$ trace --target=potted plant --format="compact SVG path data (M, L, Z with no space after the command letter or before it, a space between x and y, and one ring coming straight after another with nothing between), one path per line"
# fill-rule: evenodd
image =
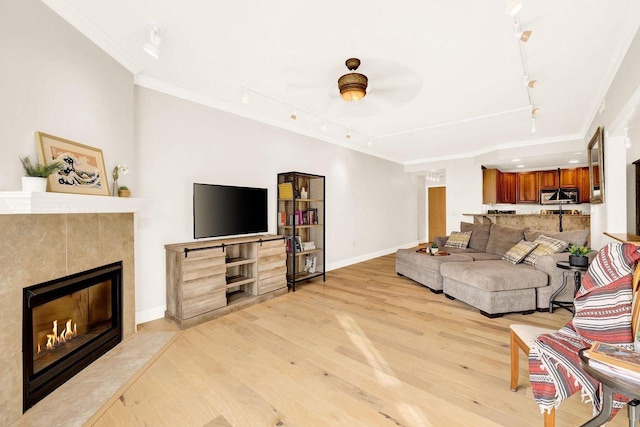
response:
M127 198L130 197L131 193L127 186L120 186L118 189L118 196Z
M432 244L430 250L431 254L433 255L437 254L438 250L438 246L435 242L433 243Z
M29 156L19 157L26 175L22 179L22 191L27 192L45 192L47 185L47 178L51 175L59 171L62 166L62 163L58 161L53 162L47 165L39 164L41 163L32 164Z
M569 259L569 263L571 266L582 267L588 267L589 261L585 254L591 252L591 249L584 246L578 246L574 243L568 250L570 254Z

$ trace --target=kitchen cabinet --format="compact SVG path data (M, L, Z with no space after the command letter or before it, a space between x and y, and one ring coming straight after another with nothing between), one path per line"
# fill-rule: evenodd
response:
M500 182L502 178L502 173L496 169L483 169L483 204L494 204L499 203L501 188Z
M553 189L558 187L558 181L557 170L550 170L546 171L538 171L539 179L539 189Z
M523 172L517 174L517 189L516 193L517 203L540 203L539 176L537 172Z
M590 203L590 194L589 167L584 167L579 169L579 174L578 186L577 186L579 194L579 203Z
M561 169L560 184L561 188L578 188L580 181L580 168L575 168L573 169Z
M558 169L553 170L506 173L494 168L490 169L483 169L483 204L505 203L510 204L523 203L540 203L540 190L557 189L559 183L561 188L577 188L579 192L579 203L589 203L589 170L586 166L577 168L567 169L560 169L560 180L558 180ZM596 181L600 181L597 176Z
M500 191L501 198L499 198L499 203L509 203L513 204L517 202L517 173L501 173L502 178L501 183L501 193Z

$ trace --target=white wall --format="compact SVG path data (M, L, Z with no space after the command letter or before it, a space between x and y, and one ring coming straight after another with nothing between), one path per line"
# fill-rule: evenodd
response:
M0 1L0 143L5 161L0 176L0 191L20 191L23 172L18 156L29 155L32 161L37 160L34 132L40 131L102 149L108 172L118 163L133 165L133 76L128 71L38 0ZM133 183L133 180L123 179L123 183Z
M605 203L598 205L592 205L591 233L593 247L607 243L610 239L603 236L603 232L625 232L635 233L635 226L629 227L629 217L635 217L635 208L629 201L635 202L635 193L632 197L629 193L633 189L625 187L628 182L629 164L636 159L630 159L625 147L621 128L627 125L628 118L634 115L634 110L638 105L638 93L640 85L640 33L636 35L611 85L608 89L604 100L605 110L596 114L585 137L585 146L598 126L604 127L606 134L604 140L605 170Z
M161 316L165 303L165 261L164 244L193 241L192 206L192 186L194 182L262 187L268 188L270 233L276 233L276 181L278 172L297 171L326 175L326 259L328 270L394 251L398 248L416 244L418 240L417 207L418 181L415 176L404 173L401 165L312 139L141 87L136 87L136 124L140 174L137 188L132 189L137 196L150 199L151 205L139 214L139 219L151 227L137 230L136 241L136 281L138 322Z

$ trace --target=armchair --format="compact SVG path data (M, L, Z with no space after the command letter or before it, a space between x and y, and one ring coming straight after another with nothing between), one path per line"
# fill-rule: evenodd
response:
M589 347L594 340L606 342L632 348L637 327L640 300L637 301L640 266L635 267L640 257L640 248L634 245L614 243L606 246L599 251L583 280L582 285L575 299L575 315L571 322L558 331L551 331L526 325L510 325L511 358L511 390L516 391L518 378L518 348L528 355L531 385L534 396L544 415L544 427L552 427L555 423L555 408L566 398L579 390L590 396L596 410L600 410L599 383L581 370L578 352L581 348ZM614 397L614 415L628 399L619 395Z

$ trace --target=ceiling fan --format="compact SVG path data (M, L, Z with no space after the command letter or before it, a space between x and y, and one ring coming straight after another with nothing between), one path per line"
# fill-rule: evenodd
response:
M338 88L343 99L348 102L357 102L366 96L366 91L368 84L368 78L364 74L356 73L356 71L362 62L357 58L350 58L345 61L345 64L351 72L341 76L338 80Z

